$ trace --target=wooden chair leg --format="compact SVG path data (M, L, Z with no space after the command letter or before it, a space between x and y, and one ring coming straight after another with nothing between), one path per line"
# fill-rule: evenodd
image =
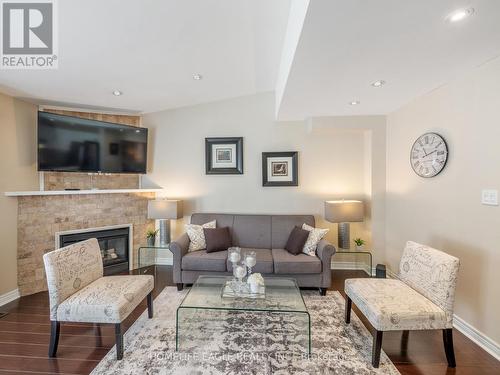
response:
M348 325L350 322L351 313L352 305L352 301L349 296L346 296L345 311L345 321Z
M150 319L153 318L153 302L152 293L149 293L147 296L148 315L148 316Z
M409 332L409 330L404 330L402 334L401 343L401 351L402 353L406 353L408 348Z
M51 321L51 333L49 347L49 352L48 354L50 358L56 357L58 345L60 330L60 322L56 321Z
M449 368L455 368L456 366L455 354L454 353L453 338L452 329L443 329L443 341L446 355L448 363Z
M319 292L320 296L326 296L327 288L319 288Z
M373 337L372 358L372 364L374 368L379 368L381 350L382 346L383 331L376 331L375 335Z
M94 323L94 328L96 340L96 347L102 347L102 336L101 325L97 323L95 325Z
M183 285L184 287L183 283L177 283L177 289L178 291L182 291L183 289Z
M121 360L123 357L123 336L120 323L116 323L118 324L115 324L115 331L116 351L116 356L117 360Z

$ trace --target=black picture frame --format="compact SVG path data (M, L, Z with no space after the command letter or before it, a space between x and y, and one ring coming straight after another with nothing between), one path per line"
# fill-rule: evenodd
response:
M262 152L262 186L267 187L298 186L298 151L291 151L287 152ZM292 177L291 181L270 181L268 174L268 158L289 158L292 158L292 166L281 166L277 165L278 174L285 170L284 174L291 170Z
M211 175L243 174L243 137L210 137L205 139L205 159L206 175ZM222 168L213 166L212 153L214 145L221 145L219 144L235 146L235 167Z

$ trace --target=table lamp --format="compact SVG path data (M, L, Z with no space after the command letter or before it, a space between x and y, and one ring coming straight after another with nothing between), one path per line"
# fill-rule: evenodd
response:
M170 241L170 219L178 219L183 217L182 208L182 201L178 200L157 199L148 201L148 219L155 219L159 221L160 246L165 247Z
M343 249L350 249L350 222L362 222L364 219L364 209L362 201L352 200L339 200L337 201L325 201L325 219L330 222L334 223L338 223L338 246Z

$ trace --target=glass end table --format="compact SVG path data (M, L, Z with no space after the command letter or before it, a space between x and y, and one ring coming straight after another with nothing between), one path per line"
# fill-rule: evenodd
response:
M139 247L138 252L138 268L141 268L156 265L156 261L158 256L158 250L166 250L170 249L168 244L164 246L143 246Z
M268 333L284 334L287 339L293 340L296 347L304 349L304 354L311 355L311 319L298 286L294 279L273 277L265 278L265 298L261 299L235 298L222 298L222 289L226 281L233 279L227 276L199 276L177 309L176 318L176 350L195 351L218 347L218 340L224 340L223 332L228 330L233 334L238 333L238 340L243 347L253 347L252 340L264 337Z
M342 249L340 248L335 252L334 257L336 253L337 254L340 254L345 255L343 254L356 255L360 255L364 257L368 257L369 259L369 263L368 261L369 267L369 276L372 277L373 275L373 261L371 252L367 250L361 249ZM356 261L357 263L357 258Z

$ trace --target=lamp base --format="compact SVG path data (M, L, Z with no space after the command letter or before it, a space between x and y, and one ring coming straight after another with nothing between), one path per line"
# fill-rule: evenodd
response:
M343 223L339 223L338 226L338 244L339 248L344 249L350 249L350 224L345 222Z
M171 239L170 236L170 220L166 219L160 219L159 221L158 219L159 227L159 236L160 234L159 242L159 246L161 247L165 247L169 244Z

